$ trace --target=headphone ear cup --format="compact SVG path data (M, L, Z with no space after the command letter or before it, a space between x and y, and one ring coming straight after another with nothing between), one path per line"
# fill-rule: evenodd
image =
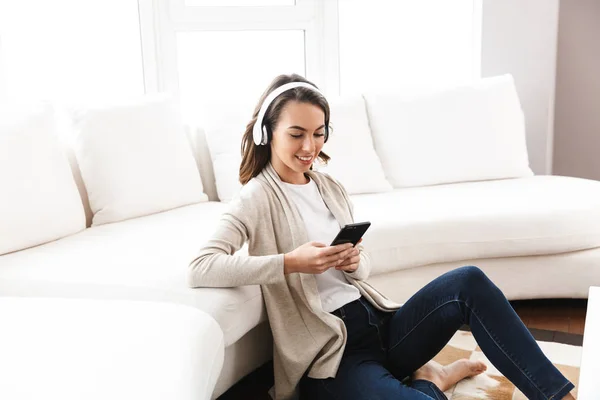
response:
M262 144L266 145L267 143L268 145L268 133L267 129L265 125L263 125L262 130L263 135L262 136Z

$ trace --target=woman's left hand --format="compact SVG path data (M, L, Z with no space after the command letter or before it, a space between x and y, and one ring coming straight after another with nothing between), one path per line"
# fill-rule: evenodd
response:
M334 267L338 270L341 270L347 272L355 272L358 267L360 260L360 251L355 245L354 251L348 257L341 261L340 265ZM362 240L361 238L357 243L358 246Z

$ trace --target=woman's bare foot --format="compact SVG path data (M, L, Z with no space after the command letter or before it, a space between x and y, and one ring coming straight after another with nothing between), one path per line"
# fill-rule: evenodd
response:
M423 379L432 382L442 391L446 391L462 379L480 374L487 369L484 363L480 361L473 361L466 359L460 359L446 366L444 366L432 360L416 371L412 376L413 380Z

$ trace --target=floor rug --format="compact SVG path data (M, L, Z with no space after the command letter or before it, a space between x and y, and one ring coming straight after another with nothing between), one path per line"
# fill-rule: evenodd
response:
M488 367L487 372L472 378L464 379L445 392L449 400L483 399L500 400L526 400L525 396L489 362L477 344L470 331L458 331L444 348L434 359L442 365L447 365L459 359L464 358L483 361ZM579 346L536 340L544 353L553 363L577 388L582 348ZM576 396L576 389L572 393Z

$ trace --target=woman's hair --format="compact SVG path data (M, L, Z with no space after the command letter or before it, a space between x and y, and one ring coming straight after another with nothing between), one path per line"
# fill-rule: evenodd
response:
M301 76L296 74L280 75L273 80L261 97L253 113L253 117L247 125L242 139L241 148L242 160L239 172L239 181L244 186L249 180L258 175L269 162L271 155L271 148L269 144L265 145L256 145L253 140L253 128L262 104L267 96L274 90L284 84L292 82L304 82L312 85L316 87L313 83ZM324 112L325 118L325 126L329 131L330 109L327 100L319 93L310 89L302 87L298 87L286 91L279 95L269 106L264 116L263 121L267 131L269 142L271 142L273 133L278 121L283 108L290 101L296 101L302 103L308 103L317 106ZM331 159L321 150L317 157L325 164Z

